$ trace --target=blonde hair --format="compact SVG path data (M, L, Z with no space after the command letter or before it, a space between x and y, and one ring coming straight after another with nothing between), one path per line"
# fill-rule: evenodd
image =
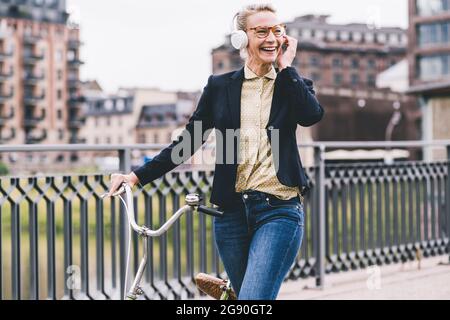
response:
M256 13L268 11L269 12L276 13L276 9L270 4L254 4L245 6L239 11L235 14L233 18L235 30L241 30L245 31L247 29L247 25L248 17ZM240 49L240 58L245 59L249 56L246 48Z

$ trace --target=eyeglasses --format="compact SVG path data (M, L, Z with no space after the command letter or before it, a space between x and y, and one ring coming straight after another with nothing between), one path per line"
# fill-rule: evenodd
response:
M247 29L250 30L254 30L257 37L260 38L265 38L269 36L270 29L276 38L280 37L286 34L286 27L284 24L280 24L271 27L267 27L259 26Z

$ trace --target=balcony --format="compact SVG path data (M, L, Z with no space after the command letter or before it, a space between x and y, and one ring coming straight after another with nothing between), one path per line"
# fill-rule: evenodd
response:
M78 109L82 106L79 105L85 101L83 96L79 96L73 95L72 96L71 95L67 101L67 102L70 108Z
M7 80L12 77L13 73L12 71L5 73L4 71L0 71L0 81L4 81Z
M69 120L69 128L74 129L78 129L82 127L84 125L84 121L78 118L73 118Z
M43 54L38 55L38 54L32 52L26 51L24 51L23 58L24 64L34 64L42 60L43 60L44 56Z
M41 38L37 36L30 35L24 34L23 39L23 43L26 45L34 45L39 42L40 39L41 41Z
M46 129L42 129L40 134L38 135L30 133L26 134L25 141L26 144L32 144L39 143L41 142L47 138L47 131Z
M80 40L76 39L69 39L68 43L67 44L68 49L76 50L77 49L82 45L82 42Z
M10 50L10 52L6 52L2 50L0 50L0 61L3 61L13 56L13 54Z
M82 144L86 143L86 138L80 138L73 136L71 138L70 136L69 143L72 144Z
M76 78L70 78L67 80L67 84L68 88L74 89L78 88L79 83L80 85L80 80Z
M25 84L32 85L37 84L37 83L45 78L44 74L38 75L37 75L32 72L25 72L24 78L23 79Z
M3 103L7 101L13 97L13 95L12 90L9 94L3 93L5 92L0 92L0 103Z
M84 62L77 58L75 58L67 61L68 65L68 67L73 68L77 68L83 64L84 64Z
M43 93L37 96L30 92L25 92L23 100L26 105L35 105L37 104L45 98L45 94Z
M24 127L29 128L36 127L41 120L37 118L27 117L28 118L24 118Z
M29 128L34 127L41 121L45 119L45 113L43 109L39 117L37 117L32 113L30 112L25 114L24 121L23 120L24 126L24 127Z
M4 126L8 121L9 120L13 118L14 116L14 112L12 108L8 115L6 115L2 112L0 110L0 126Z
M0 143L7 143L13 139L15 138L15 132L14 128L10 128L10 131L9 129L10 134L7 136L3 136L0 132Z

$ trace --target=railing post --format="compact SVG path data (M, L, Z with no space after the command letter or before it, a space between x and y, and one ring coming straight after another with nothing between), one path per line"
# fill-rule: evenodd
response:
M445 199L446 205L446 214L447 220L446 218L447 236L447 243L449 258L449 264L450 262L450 145L446 145L447 157L447 182L446 191L447 189L446 196L446 201Z
M118 150L119 154L119 170L124 173L127 174L131 171L131 150L128 148L124 148L126 149L120 149Z
M315 175L315 184L316 190L315 194L316 208L317 212L316 217L316 228L314 237L316 250L316 287L320 288L324 288L325 262L325 158L325 146L321 144L321 145L314 147Z
M120 204L119 215L119 219L120 223L119 228L119 255L120 289L120 295L121 299L125 298L123 295L124 289L127 285L125 282L126 259L126 239L128 239L128 235L129 229L125 226L127 226L127 221L126 223L124 208ZM128 147L123 149L119 149L119 169L122 173L126 174L130 173L131 169L131 151Z

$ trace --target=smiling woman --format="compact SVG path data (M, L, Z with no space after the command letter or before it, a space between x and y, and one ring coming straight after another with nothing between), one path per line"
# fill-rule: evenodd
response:
M238 299L276 299L282 283L297 255L303 238L304 216L302 198L310 186L298 152L295 132L297 125L310 126L321 120L324 110L315 96L312 81L300 76L291 65L297 53L297 40L287 35L283 26L271 5L258 4L245 7L235 15L237 29L233 34L231 43L245 54L245 66L237 70L224 74L210 76L197 106L182 134L150 161L127 175L119 174L112 175L110 193L125 181L133 186L139 184L144 185L160 177L191 157L207 139L212 128L216 129L216 147L216 162L210 202L217 205L224 213L223 217L214 217L214 230L216 245L229 279ZM226 148L217 147L217 141Z

